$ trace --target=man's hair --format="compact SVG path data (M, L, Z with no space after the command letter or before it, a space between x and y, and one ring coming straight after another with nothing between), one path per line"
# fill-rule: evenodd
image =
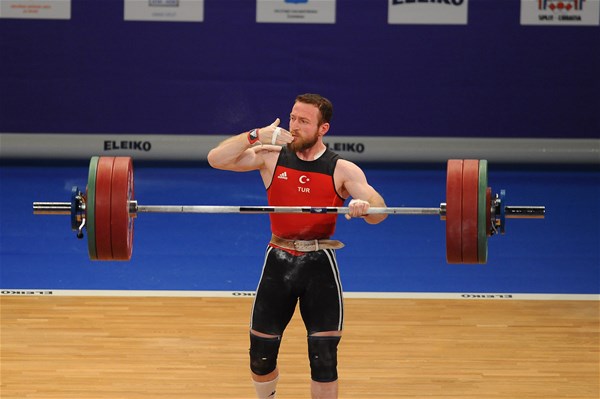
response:
M326 98L318 94L307 93L296 96L296 102L298 102L315 105L319 109L320 113L320 119L318 124L319 126L325 123L329 123L331 119L333 111L333 106L331 102Z

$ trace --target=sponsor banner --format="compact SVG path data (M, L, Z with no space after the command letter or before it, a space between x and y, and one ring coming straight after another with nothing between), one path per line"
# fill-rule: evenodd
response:
M0 18L31 19L71 19L71 0L2 0L0 3Z
M592 139L470 138L420 137L401 137L331 136L327 135L324 140L326 146L348 160L358 162L380 162L439 163L454 158L486 159L491 162L600 164L600 140ZM154 135L48 134L0 133L0 159L19 159L84 160L96 155L105 156L131 156L138 160L163 161L206 161L209 150L231 136L227 135Z
M541 300L584 301L600 301L600 295L594 294L561 294L543 293L539 294L521 293L471 293L449 292L344 292L343 297L351 299L439 299L462 300ZM255 291L196 291L174 290L69 290L61 289L57 290L51 289L0 289L0 296L56 296L79 297L190 297L231 298L255 298Z
M204 18L204 0L124 0L124 19L132 21L172 21L195 22L202 22Z
M88 159L92 156L130 156L141 160L206 161L209 150L219 144L226 136L188 135L132 135L98 134L3 134L0 137L0 158L25 159L29 158L40 159L54 159L77 160Z
M333 24L336 18L336 0L257 0L256 22L261 23L317 23L324 24L328 23Z
M468 0L388 0L388 24L439 24L466 25L468 22Z
M521 25L543 25L566 26L580 25L583 26L596 26L600 25L600 0L521 0Z

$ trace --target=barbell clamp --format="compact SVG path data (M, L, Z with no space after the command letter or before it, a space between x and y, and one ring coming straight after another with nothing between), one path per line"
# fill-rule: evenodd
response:
M136 200L130 200L129 203L129 215L132 217L137 217L138 209L138 201Z
M443 201L440 205L439 212L440 220L445 221L446 219L447 204L444 202Z

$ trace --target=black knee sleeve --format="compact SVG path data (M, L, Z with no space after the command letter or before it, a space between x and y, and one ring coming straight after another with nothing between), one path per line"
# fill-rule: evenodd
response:
M311 379L318 382L331 382L337 380L337 347L340 341L341 337L337 336L308 336L308 348L311 371Z
M250 367L252 372L258 375L265 375L275 370L277 363L277 357L281 341L279 337L273 338L260 337L250 333Z

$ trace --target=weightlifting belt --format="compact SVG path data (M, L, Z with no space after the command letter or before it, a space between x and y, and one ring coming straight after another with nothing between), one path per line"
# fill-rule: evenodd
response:
M344 247L343 243L337 240L324 239L308 240L294 240L284 239L279 237L275 235L272 235L270 243L276 246L283 248L297 251L302 252L308 252L317 251L323 249L340 249Z

